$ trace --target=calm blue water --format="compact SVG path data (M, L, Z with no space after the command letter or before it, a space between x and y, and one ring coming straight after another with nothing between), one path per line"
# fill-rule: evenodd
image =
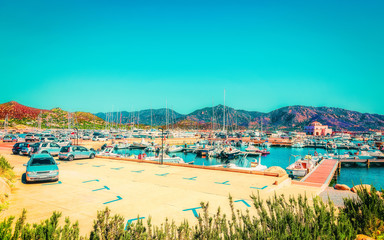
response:
M351 187L354 185L362 183L365 184L371 184L379 189L384 187L384 166L376 166L372 165L369 169L364 165L352 166L345 166L343 165L337 181L339 183L346 184ZM270 154L261 158L261 164L268 167L275 166L279 166L284 169L294 161L293 156L290 160L290 155L299 155L303 156L314 153L314 149L308 148L291 148L271 147L269 150ZM206 166L226 163L220 159L196 157L196 154L190 153L173 153L169 155L175 155L181 157L186 163L192 162L196 165L202 165ZM250 167L250 161L255 158L247 157L248 160L240 159L231 160L231 162L235 163L239 166L244 167ZM144 152L143 150L119 150L118 153L123 154L133 154L137 155ZM326 149L315 149L320 154L326 153ZM337 154L343 154L345 150L337 150ZM145 153L151 157L155 154L153 153Z

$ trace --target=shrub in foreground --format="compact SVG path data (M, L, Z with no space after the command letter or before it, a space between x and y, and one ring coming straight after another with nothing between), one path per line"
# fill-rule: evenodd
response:
M65 221L65 225L61 228L58 223L61 214L56 212L48 219L40 223L32 225L25 223L26 215L25 210L12 228L14 218L10 217L0 222L0 239L48 239L89 239L94 240L141 239L354 239L357 234L365 234L380 239L384 238L382 232L384 213L384 201L375 191L371 194L365 191L358 192L359 199L345 199L345 208L334 207L333 202L325 203L319 198L314 198L311 202L304 196L286 198L284 195L275 196L266 201L261 200L260 195L252 196L253 202L253 209L243 212L234 208L232 198L228 197L231 210L229 215L223 214L219 208L215 214L209 215L209 203L201 203L202 211L197 224L191 225L186 220L181 225L167 219L159 226L153 226L150 217L145 223L141 220L125 226L124 218L119 215L111 215L111 211L107 208L97 213L97 217L94 221L93 228L88 237L80 237L78 222L72 224L68 218Z

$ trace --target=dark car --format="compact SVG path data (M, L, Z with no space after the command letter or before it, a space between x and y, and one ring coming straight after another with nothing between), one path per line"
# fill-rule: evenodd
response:
M29 144L26 146L22 147L22 148L20 152L21 155L27 156L31 156L35 148L38 149L39 143L31 143L33 144Z
M19 142L17 143L13 146L12 151L13 154L18 154L16 155L20 154L21 150L25 147L29 147L29 143L23 142Z

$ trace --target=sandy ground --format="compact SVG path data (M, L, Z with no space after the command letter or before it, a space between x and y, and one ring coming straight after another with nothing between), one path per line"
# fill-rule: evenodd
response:
M24 207L28 212L27 218L29 222L37 222L49 217L53 211L59 211L73 220L79 220L82 235L88 234L92 227L97 211L109 207L113 213L122 215L126 221L140 217L152 217L153 224L160 224L167 218L172 219L179 223L186 219L193 223L197 222L192 210L186 210L199 207L201 202L209 202L211 207L209 213L214 214L219 206L225 214L230 214L228 196L232 195L234 200L241 200L235 203L235 207L243 211L248 210L253 213L252 202L250 196L259 192L262 198L266 199L276 193L296 196L300 194L305 194L310 197L319 193L319 188L296 185L292 185L288 182L277 186L272 184L279 178L273 177L211 170L149 164L97 158L93 159L76 160L71 162L60 161L60 182L28 184L22 183L22 175L25 171L23 164L28 161L28 157L11 155L9 148L0 145L0 154L6 157L13 166L18 177L12 194L10 198L10 207L2 213L2 216L18 216ZM201 213L201 209L196 209L197 213ZM84 144L96 144L88 142Z

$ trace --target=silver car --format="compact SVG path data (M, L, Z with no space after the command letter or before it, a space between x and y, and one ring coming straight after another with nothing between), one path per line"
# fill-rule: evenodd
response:
M46 154L34 154L30 159L27 164L23 165L26 166L26 182L39 181L45 181L49 180L58 181L59 177L59 170L57 165L60 163L56 163L54 159L50 155Z
M75 159L79 159L88 158L93 159L95 156L95 152L84 147L80 146L65 146L61 148L58 156L60 160L66 160L71 161Z
M52 155L50 156L55 156L59 155L59 152L61 148L58 144L51 142L43 142L45 143L41 143L41 144L38 148L37 153L46 153Z

